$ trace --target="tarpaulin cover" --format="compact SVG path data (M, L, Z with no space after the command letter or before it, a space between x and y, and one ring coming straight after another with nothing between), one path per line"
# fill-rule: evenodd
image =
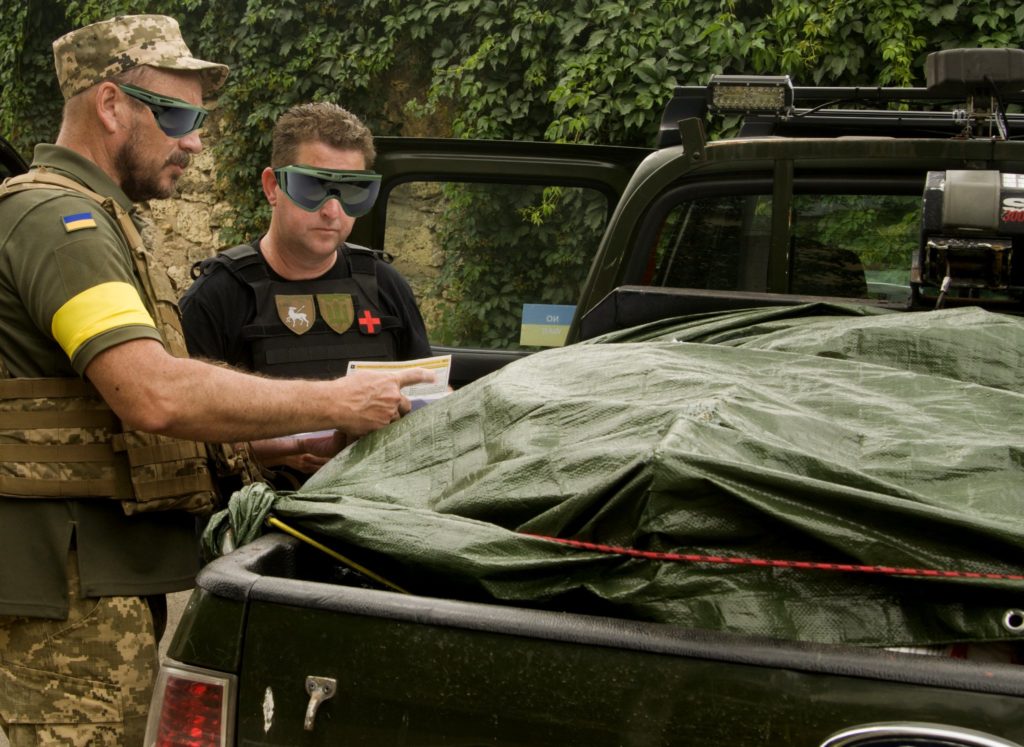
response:
M337 456L297 493L278 496L261 486L235 494L227 511L213 518L203 541L212 552L229 523L240 543L259 535L268 512L416 594L609 615L798 640L896 645L1023 638L1012 611L1024 608L1024 320L971 308L921 313L886 312L867 306L811 305L694 316L617 333L597 341L534 354L360 441ZM766 560L943 571L943 577L757 565ZM629 556L565 546L544 537L567 538L634 550L700 556L695 560Z

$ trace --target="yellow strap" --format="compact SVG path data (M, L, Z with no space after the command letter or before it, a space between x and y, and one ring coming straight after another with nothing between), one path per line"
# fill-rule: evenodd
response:
M403 588L387 580L354 561L280 521L277 517L269 516L266 521L268 525L281 530L299 539L329 555L329 556L362 574L395 591L406 594L411 593Z

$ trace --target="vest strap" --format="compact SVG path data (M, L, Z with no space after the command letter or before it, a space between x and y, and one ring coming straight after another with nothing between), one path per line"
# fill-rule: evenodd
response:
M31 398L43 398L82 397L86 396L97 397L98 393L92 384L82 379L67 377L53 378L14 378L0 379L0 399Z
M113 479L42 479L34 477L17 477L6 475L0 475L0 496L30 499L65 498L100 498L113 499L118 493L118 482Z
M108 410L34 410L0 411L0 429L21 430L41 429L104 428L115 430L120 425L120 421L112 411Z
M0 462L72 463L112 463L115 457L109 444L102 443L84 444L51 444L17 443L15 444L0 444Z

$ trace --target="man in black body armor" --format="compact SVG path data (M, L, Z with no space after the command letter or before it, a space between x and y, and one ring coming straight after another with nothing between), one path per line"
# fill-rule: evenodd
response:
M273 210L267 234L251 243L235 247L197 265L192 272L198 278L180 301L187 345L191 354L277 377L322 379L344 375L351 360L410 360L431 355L425 326L408 283L389 263L383 253L345 243L357 217L370 211L380 188L380 176L370 171L375 155L371 132L357 117L336 104L322 102L295 106L281 117L274 128L271 165L262 172L262 189ZM316 470L340 445L325 439L296 439L290 447L282 441L253 444L264 465L283 465L306 475Z

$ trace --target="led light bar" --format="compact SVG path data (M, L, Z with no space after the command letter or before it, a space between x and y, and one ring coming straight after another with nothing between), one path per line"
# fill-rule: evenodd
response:
M708 104L711 111L721 113L767 113L784 114L793 107L794 95L793 86L789 76L719 75L713 75L708 85Z

